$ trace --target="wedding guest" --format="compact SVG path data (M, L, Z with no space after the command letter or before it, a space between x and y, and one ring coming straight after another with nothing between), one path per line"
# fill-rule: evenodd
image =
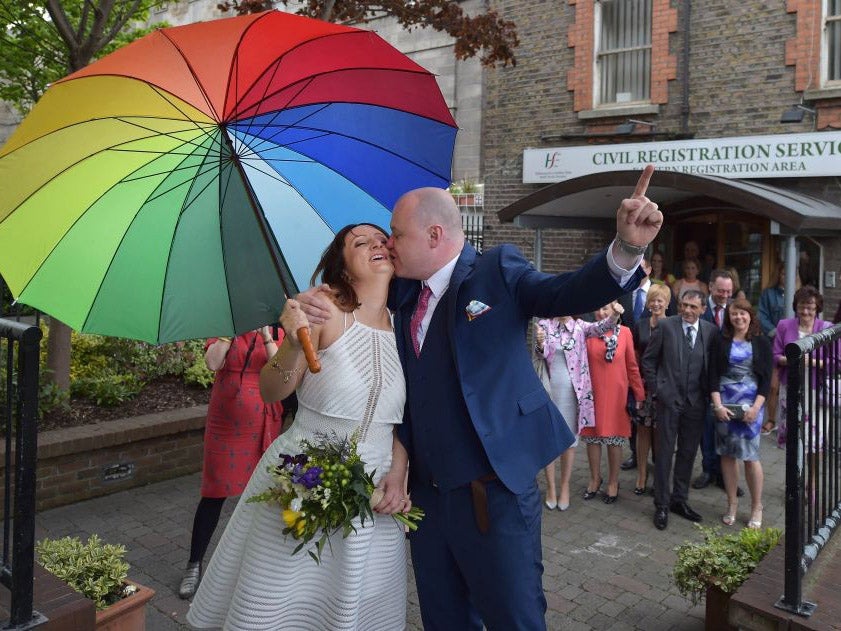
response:
M700 272L700 266L697 259L686 259L682 265L682 276L674 283L673 288L679 304L682 299L684 293L689 290L694 290L702 293L705 299L708 294L708 288L707 284L697 278Z
M385 492L372 521L355 519L355 531L343 538L341 531L331 537L318 564L304 552L292 555L298 541L284 535L280 508L276 504L239 502L216 549L187 616L189 623L198 628L253 629L402 629L406 624L407 564L404 531L389 515L410 508L406 490L407 453L393 431L404 412L406 389L386 299L394 269L386 248L387 236L383 230L367 223L341 229L322 257L316 272L334 289L331 315L324 324L311 326L296 300L287 300L280 320L287 335L275 356L260 372L260 391L267 401L280 401L297 388L299 410L291 428L272 443L255 470L243 494L250 498L273 485L268 468L279 461L279 454L299 454L303 440L315 441L320 434L335 432L340 439L357 435L359 452L376 485ZM312 341L320 356L321 372L308 373L297 330L311 328Z
M184 599L189 598L195 593L201 579L203 559L218 522L226 498L241 495L263 452L281 432L283 407L280 403L265 404L259 394L259 372L277 350L278 341L273 338L270 327L264 327L232 338L222 337L208 339L206 346L205 361L209 369L215 372L205 429L202 474L201 497L194 516L189 559L179 587L179 596Z
M656 409L651 399L646 397L643 404L632 417L636 427L636 444L637 482L633 491L635 495L642 495L646 492L648 476L648 453L653 451L653 432L656 427ZM638 321L634 331L634 348L639 365L653 333L662 319L666 317L666 309L672 293L666 285L654 285L649 292L646 301L646 308L651 315Z
M738 460L744 461L745 475L751 498L751 513L747 524L749 528L758 529L762 524L762 510L763 472L759 457L760 434L763 418L763 406L770 388L772 365L771 343L761 332L755 311L749 301L737 298L728 307L723 331L714 343L710 366L710 381L712 408L716 419L715 441L727 498L727 509L721 520L727 526L735 524L738 505Z
M617 323L612 329L596 337L590 337L586 341L595 406L595 426L581 428L580 437L586 445L590 476L589 483L582 496L584 500L591 500L597 495L602 484L601 469L602 445L606 446L608 459L608 483L602 498L605 504L613 504L618 500L620 466L624 442L630 437L631 429L630 418L627 408L629 387L633 393L638 408L642 407L645 393L634 351L632 338L629 329ZM606 305L594 313L595 320L603 320L616 311L611 305Z
M651 256L651 271L649 277L653 283L664 284L671 288L674 284L676 280L675 276L665 270L665 262L663 254L657 251L655 251Z
M656 528L662 531L668 527L668 517L670 512L694 522L702 521L702 517L688 505L689 481L700 441L709 394L708 377L709 358L713 341L719 333L714 325L700 319L704 307L704 294L696 290L688 290L681 300L681 315L666 318L659 322L642 357L642 369L649 395L656 401L658 457L655 464L655 512L653 521Z
M568 510L570 503L569 483L573 466L578 433L582 428L595 426L593 398L586 343L586 338L604 335L613 330L624 310L618 302L612 302L610 315L601 321L593 323L569 316L541 320L534 326L537 343L536 351L544 358L549 376L549 386L550 398L560 410L570 430L577 437L572 445L561 454L560 494L556 488L555 474L558 458L549 463L544 470L547 486L544 504L549 509Z
M804 285L794 293L793 306L796 316L792 318L781 319L777 325L777 331L773 343L773 355L779 374L780 387L777 417L777 443L779 448L785 448L787 436L787 398L786 389L783 384L787 384L788 368L785 346L808 335L833 326L831 322L820 319L816 315L822 312L824 304L823 296L812 285ZM811 433L811 451L818 451L822 449L823 438L817 420L803 419ZM820 380L820 369L815 365L811 375L803 375L814 389Z

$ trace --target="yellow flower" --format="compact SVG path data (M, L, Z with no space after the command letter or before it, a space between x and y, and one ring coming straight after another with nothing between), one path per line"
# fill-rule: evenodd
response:
M292 528L294 527L294 535L299 537L303 533L305 526L305 521L301 512L288 509L283 509L282 516L283 520L287 527Z

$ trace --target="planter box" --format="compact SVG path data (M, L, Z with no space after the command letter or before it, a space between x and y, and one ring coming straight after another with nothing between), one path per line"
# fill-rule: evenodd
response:
M738 631L737 627L731 626L728 621L729 609L729 605L731 594L726 593L716 587L708 587L705 596L705 631Z
M139 588L136 593L117 602L103 610L96 613L96 631L145 631L146 611L146 606L156 592L152 589L130 581L126 581Z

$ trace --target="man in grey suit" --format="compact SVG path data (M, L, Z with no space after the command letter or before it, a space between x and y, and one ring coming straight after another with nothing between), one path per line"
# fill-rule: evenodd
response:
M695 289L683 293L680 303L680 315L666 318L654 330L642 359L643 378L650 395L656 400L658 453L655 466L655 506L654 525L661 530L667 528L669 511L695 522L703 520L687 503L690 478L703 429L704 417L709 400L708 363L713 343L718 331L714 325L699 318L704 310L704 295ZM674 457L674 473L672 477L673 453ZM670 476L674 481L670 487Z

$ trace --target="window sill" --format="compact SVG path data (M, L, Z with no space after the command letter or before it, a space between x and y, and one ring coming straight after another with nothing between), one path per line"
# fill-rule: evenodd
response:
M582 120L598 119L603 118L614 118L632 115L655 114L659 114L659 105L648 103L638 103L634 104L613 104L600 107L596 109L586 110L578 112L578 118Z
M804 100L811 101L833 99L837 99L841 98L841 86L836 86L827 88L808 90L804 91L803 96Z

